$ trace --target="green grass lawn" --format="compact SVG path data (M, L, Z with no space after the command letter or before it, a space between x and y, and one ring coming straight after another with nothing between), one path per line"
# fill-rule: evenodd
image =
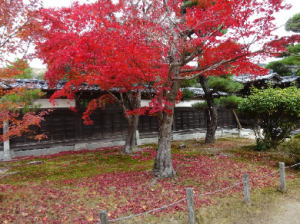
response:
M251 151L254 140L238 138L217 139L216 144L206 145L202 141L198 142L194 140L172 142L172 150L173 164L177 174L175 178L157 181L154 185L151 172L154 162L156 145L146 145L142 147L143 151L128 155L120 154L120 147L106 148L92 151L66 152L48 156L31 157L16 161L0 163L0 167L10 169L0 176L0 223L94 223L99 222L99 211L106 209L109 214L109 219L113 219L143 212L169 204L186 197L186 187L193 187L195 195L213 191L224 188L241 181L244 173L248 173L252 179L269 173L277 169L279 161L292 162L281 154L276 152L266 153ZM229 190L211 196L201 197L195 197L196 218L199 223L210 223L214 220L224 220L220 223L230 223L231 218L237 215L233 212L231 204L243 202L243 189L241 185ZM143 222L152 223L187 223L186 201L158 212L118 223L139 223ZM251 189L253 200L262 200L261 195L276 195L276 190L279 184L279 177L275 175L251 183ZM298 174L292 170L286 177L292 183L298 178ZM244 204L235 209L241 213L250 209ZM28 165L32 161L42 161L43 163L35 165ZM187 148L183 150L177 148L182 143L186 144Z

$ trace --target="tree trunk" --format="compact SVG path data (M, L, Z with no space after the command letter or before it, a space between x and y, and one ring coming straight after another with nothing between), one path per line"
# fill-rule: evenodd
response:
M172 74L174 78L180 78L180 67L174 67L170 66L168 73L168 80L163 87L171 87L170 92L165 89L162 91L158 97L158 99L164 108L163 111L158 112L158 125L159 129L158 138L158 149L156 154L155 163L152 171L155 176L160 179L165 178L170 178L176 175L172 162L171 147L171 130L173 121L173 117L176 99L181 84L181 80L172 80ZM177 54L178 52L178 46L176 45L178 40L178 35L175 31L175 27L174 24L170 22L170 29L172 33L173 39L170 49L168 53L168 57L170 65L174 62L178 62ZM161 97L166 97L166 100L172 104L170 105L163 105L163 102L161 102Z
M158 144L158 148L155 160L153 171L152 171L155 176L160 179L165 178L169 178L175 175L176 175L176 173L174 169L172 164L171 145L171 130L173 119L173 114L161 112L158 116L159 123ZM174 108L173 106L173 110L174 112Z
M137 145L136 134L138 128L139 116L140 115L128 115L130 116L126 116L126 117L128 124L128 130L126 139L125 144L122 150L123 153L129 153L133 152ZM141 104L141 94L139 90L138 93L126 93L130 109L131 110L137 109L140 108Z
M206 82L208 81L207 80L204 76L200 76L200 82L205 93L205 98L207 102L208 107L207 112L207 131L205 141L206 144L214 143L215 141L215 134L217 127L218 118L217 109L213 101L213 92L208 88Z
M172 161L171 148L171 132L173 121L173 117L174 111L176 98L182 81L176 80L173 84L172 88L169 93L164 92L168 101L174 104L174 105L164 106L171 113L163 111L158 113L158 124L159 128L158 139L158 148L152 173L159 179L170 178L176 175L176 173L173 167Z
M129 153L133 152L137 145L136 136L137 129L138 127L139 115L131 115L126 117L128 124L128 130L126 138L125 144L122 150L123 153Z

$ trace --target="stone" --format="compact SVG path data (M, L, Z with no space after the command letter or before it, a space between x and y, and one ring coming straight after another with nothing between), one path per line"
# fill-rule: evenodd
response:
M10 168L6 167L2 168L0 168L0 174L6 173L9 169L10 171Z
M26 163L26 164L31 165L43 164L45 162L43 161L34 161L30 162Z
M180 144L178 147L178 149L186 149L186 145L184 144Z

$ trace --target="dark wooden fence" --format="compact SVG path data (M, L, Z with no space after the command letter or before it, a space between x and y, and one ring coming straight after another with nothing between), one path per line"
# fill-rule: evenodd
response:
M48 147L52 145L73 143L76 142L83 141L119 138L125 138L127 131L127 122L121 109L115 108L110 108L103 110L98 110L90 117L94 121L94 125L84 125L82 117L83 110L76 113L67 109L57 109L45 117L45 121L42 120L41 127L32 127L32 130L39 134L44 132L48 137L39 141L34 139L36 134L27 134L20 137L12 138L10 141L11 148L16 150L24 148L28 149L43 146ZM173 131L190 130L201 128L206 128L206 115L205 111L198 112L190 108L176 108L174 118ZM158 129L157 116L140 116L139 127L139 131L141 135L145 135L157 132ZM232 110L221 109L217 111L219 116L218 127L229 127L236 126ZM3 149L2 144L0 149Z

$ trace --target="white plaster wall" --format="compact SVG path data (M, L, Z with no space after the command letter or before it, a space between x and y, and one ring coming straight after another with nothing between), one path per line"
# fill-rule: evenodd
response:
M53 106L53 104L49 102L49 99L39 99L34 102L37 104L41 104L41 108L69 108L70 106L75 107L75 100L61 99L56 99L56 102L58 105Z

